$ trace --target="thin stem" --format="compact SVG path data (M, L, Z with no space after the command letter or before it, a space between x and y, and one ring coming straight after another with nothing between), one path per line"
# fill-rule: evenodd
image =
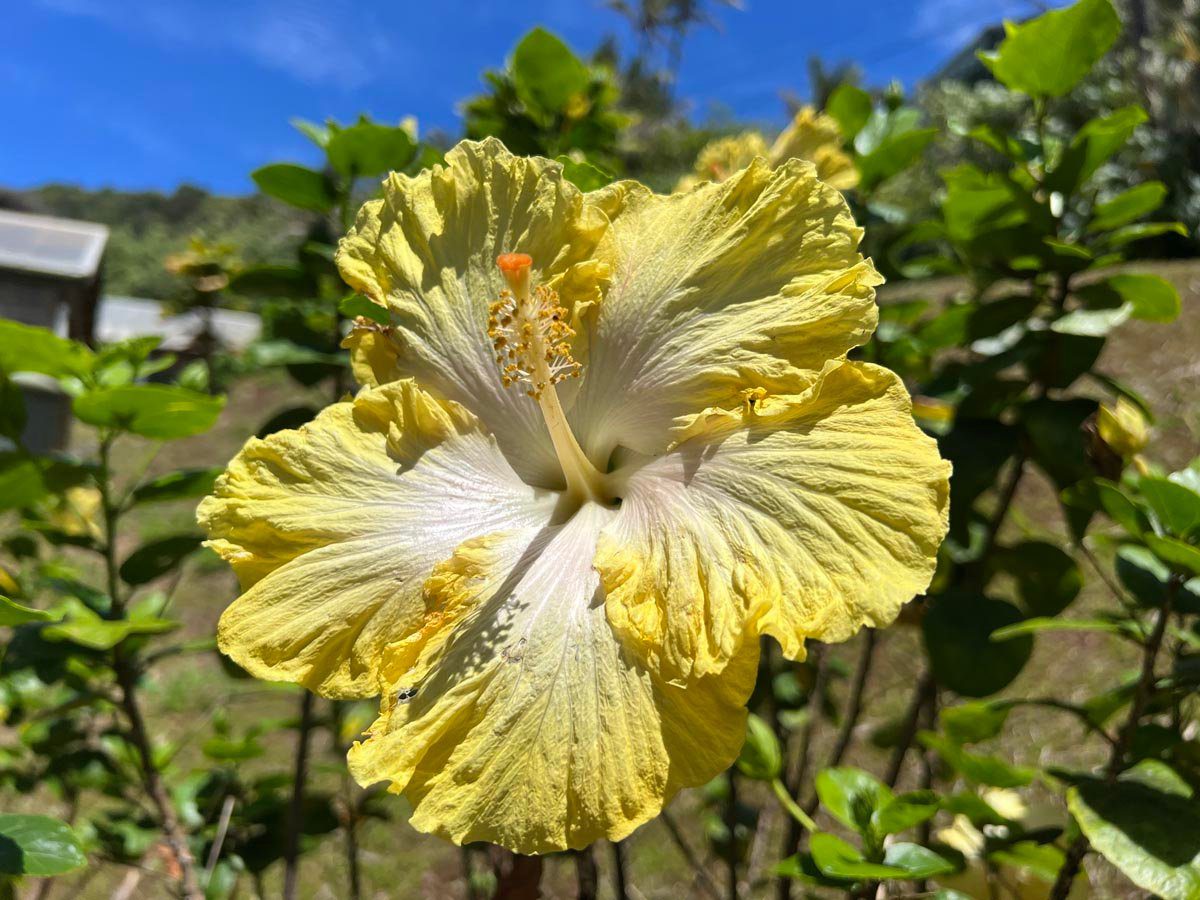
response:
M577 882L577 900L597 900L599 887L598 872L593 846L573 852Z
M772 782L772 789L783 807L795 820L803 828L811 833L819 830L809 813L798 805L788 792L786 787L780 779L776 778Z
M1152 695L1156 679L1155 671L1158 658L1180 584L1180 577L1173 575L1169 579L1163 606L1158 610L1154 627L1144 647L1141 671L1131 703L1129 714L1111 750L1109 760L1104 773L1105 781L1110 784L1115 783L1125 764L1125 759ZM1048 900L1065 900L1089 848L1088 838L1081 834L1069 847Z
M310 737L313 726L314 694L304 689L300 704L300 718L297 737L293 777L293 789L289 807L284 852L285 871L283 893L284 900L294 900L298 884L299 840L304 816L305 791L307 778Z
M727 851L726 856L727 878L727 897L731 900L738 900L739 895L738 882L738 856L736 839L738 794L736 771L733 767L727 771L727 795L725 800L724 817L724 822L727 833Z
M664 809L660 815L660 819L681 854L696 874L696 878L709 896L715 900L720 900L720 890L711 874L687 841L673 816L668 810Z
M815 724L821 709L821 704L829 675L829 669L824 644L815 644L810 655L815 671L813 682L806 706L807 716L800 735L798 749L794 762L789 767L785 783L789 796L795 796L807 779ZM781 858L788 858L798 850L803 831L799 821L794 816L788 818L784 832L784 841L781 851ZM782 876L777 883L777 900L789 900L791 893L791 879Z
M935 682L931 671L926 670L921 676L916 685L902 726L900 737L893 751L884 781L888 787L895 787L902 771L904 762L918 732L922 710L936 690Z
M618 900L628 900L628 877L626 853L626 846L622 840L611 843L613 863L613 879L614 897Z
M236 798L232 795L227 795L223 801L218 823L218 827L206 864L204 872L204 883L207 885L219 860L225 838L226 838Z
M835 743L826 763L826 768L833 768L841 763L853 739L853 733L861 715L866 684L873 665L878 634L873 628L867 628L856 666L847 700L847 704ZM819 801L814 792L803 809L810 815L816 810Z
M121 643L112 650L113 669L120 691L119 703L129 724L128 739L137 751L144 788L155 809L167 844L179 867L181 888L186 900L202 897L196 874L195 861L159 772L137 695L138 667L136 659L129 656ZM101 497L104 525L104 553L106 584L112 607L110 615L124 615L125 601L121 592L116 556L119 510L112 497L111 472L111 453L114 437L107 434L100 442L98 484Z

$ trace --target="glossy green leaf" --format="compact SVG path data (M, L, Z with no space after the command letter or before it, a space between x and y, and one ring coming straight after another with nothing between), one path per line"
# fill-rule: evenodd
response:
M136 384L84 392L74 399L73 408L77 418L93 426L134 433L144 437L161 440L171 440L203 433L214 425L225 403L225 398L168 385Z
M339 129L330 136L325 148L330 164L335 170L347 178L372 177L381 175L391 171L402 171L411 163L416 154L417 146L411 134L402 126L388 126L362 118L356 123Z
M84 345L58 336L46 329L0 318L0 373L30 372L44 374L53 377L83 376L90 372L95 361L95 354Z
M1088 780L1070 788L1067 793L1068 808L1092 846L1137 886L1167 900L1194 900L1200 896L1200 807L1189 799L1157 790L1137 782L1125 781L1109 784L1096 780Z
M1200 575L1200 548L1172 537L1161 537L1151 534L1147 534L1143 538L1151 551L1178 571L1186 572L1190 575Z
M162 634L178 628L178 623L151 615L139 615L124 619L103 619L95 612L78 601L68 603L68 614L62 622L46 625L40 632L47 641L71 643L98 651L110 650L129 637Z
M991 634L994 641L1005 642L1025 636L1046 632L1072 631L1099 632L1120 635L1126 633L1126 628L1116 621L1096 618L1090 619L1064 619L1049 617L1036 617L998 629Z
M1096 479L1095 484L1097 496L1106 514L1130 534L1136 536L1149 529L1150 525L1146 515L1123 490L1118 484L1102 479Z
M538 26L525 35L514 50L511 66L513 85L522 102L535 113L547 115L561 114L573 99L584 94L589 85L589 73L586 66L561 39Z
M873 108L873 103L869 94L861 88L844 81L831 92L826 102L825 112L836 121L845 140L852 141L865 125L871 116Z
M1022 606L1032 615L1053 616L1067 609L1083 588L1083 576L1077 563L1058 546L1045 541L1026 541L1010 547L999 548L994 555L994 563L997 568L1011 575L1016 582Z
M995 863L1029 871L1045 882L1052 883L1064 861L1064 852L1052 844L1040 844L1034 841L1026 840L1006 845L988 854L988 859Z
M951 592L935 597L922 623L925 644L934 674L941 685L968 697L986 696L1004 688L1022 671L1032 652L1032 639L1027 636L1004 642L991 641L992 632L1022 621L1024 616L1014 605L1006 601L966 592Z
M844 824L856 830L865 831L868 827L874 812L892 799L892 792L872 775L859 769L848 767L822 769L816 779L817 794L823 807Z
M1162 323L1171 323L1178 317L1181 307L1181 302L1178 292L1172 283L1159 276L1146 274L1120 274L1108 278L1103 284L1115 291L1130 306L1131 316L1141 320Z
M204 538L198 534L181 534L158 539L143 545L129 555L120 566L119 575L126 583L135 586L147 583L171 571L186 557L200 548Z
M320 213L329 213L337 200L324 173L291 163L278 163L262 167L252 172L251 177L262 192L294 207Z
M855 880L867 880L906 877L908 872L900 867L868 862L860 851L841 838L828 833L821 832L810 835L810 849L813 861L821 872L828 877Z
M918 737L922 744L938 753L946 763L972 782L993 787L1010 788L1020 787L1031 783L1037 775L1037 770L1028 767L1011 764L999 757L968 752L949 739L931 732L921 732Z
M48 611L30 608L17 603L6 596L0 595L0 626L12 627L33 622L54 620L56 616Z
M1151 608L1158 608L1164 603L1171 572L1170 567L1156 556L1149 548L1133 544L1125 544L1118 548L1114 562L1114 569L1122 584L1142 605ZM1190 579L1178 588L1174 606L1176 610L1186 613L1200 613L1200 577Z
M1008 704L974 701L942 709L940 713L940 722L948 737L960 744L972 743L987 740L998 735L1007 719L1012 707Z
M1068 8L1051 11L1020 25L1006 22L1007 37L994 52L978 54L998 80L1009 88L1032 96L1059 97L1069 92L1091 69L1114 43L1121 30L1120 19L1109 0L1079 0Z
M931 791L912 791L887 800L872 814L870 825L876 835L896 834L907 830L932 818L940 808L940 799Z
M1147 476L1140 479L1138 483L1140 493L1163 528L1171 534L1185 538L1200 528L1200 495L1186 486L1166 478L1151 477Z
M1133 187L1098 205L1088 226L1092 231L1104 231L1125 225L1159 208L1167 197L1167 188L1161 181L1151 181Z
M0 875L45 877L63 874L83 867L87 860L79 841L69 825L57 819L40 815L0 814Z
M163 474L140 485L132 492L130 499L131 504L167 502L204 496L211 492L224 467L217 467L183 469Z
M898 842L890 845L885 849L884 864L901 869L907 878L916 880L930 878L949 873L956 869L955 864L926 847L914 843Z
M1177 234L1184 237L1188 236L1187 228L1180 222L1153 222L1135 224L1122 227L1111 232L1104 237L1105 244L1109 247L1114 248L1122 247L1130 243L1167 234Z
M748 716L746 740L737 761L737 767L743 775L754 780L771 781L779 777L782 770L783 758L780 743L772 728L760 717L752 713Z
M1084 422L1096 412L1098 405L1095 401L1083 398L1060 399L1043 397L1025 404L1021 411L1021 421L1028 436L1034 461L1061 488L1069 487L1093 474L1088 459L1088 442L1083 429Z
M340 314L344 317L352 319L358 317L362 317L381 325L390 325L390 315L388 309L359 294L353 294L340 301L338 308Z
M1137 106L1128 106L1117 110L1110 114L1092 119L1077 131L1058 165L1047 176L1047 189L1067 194L1072 193L1097 171L1099 167L1121 147L1126 143L1136 128L1147 120L1146 112Z
M0 451L0 510L23 507L36 501L47 493L47 487L42 469L37 460L23 453Z

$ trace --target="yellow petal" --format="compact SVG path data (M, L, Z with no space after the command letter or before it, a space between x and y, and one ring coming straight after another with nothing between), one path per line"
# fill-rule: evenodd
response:
M629 470L619 514L603 533L597 556L610 622L664 676L677 680L720 671L752 634L775 635L790 658L802 656L804 640L843 641L863 625L889 625L903 604L928 586L947 525L949 465L939 458L935 444L914 425L907 393L897 377L886 370L865 364L834 362L807 392L794 396L758 396L738 409L705 410L679 431L680 442L670 453Z
M839 190L848 190L858 184L858 171L852 159L843 150L843 138L836 120L807 106L799 110L791 122L778 137L770 149L769 159L772 165L779 165L790 159L806 160L813 163L821 180Z
M351 771L362 784L388 780L414 804L413 826L458 842L489 841L526 854L582 847L600 838L618 840L655 815L680 788L705 782L733 762L744 738L745 701L754 684L758 646L748 643L719 678L695 679L685 688L669 685L623 648L607 622L591 563L597 534L614 513L593 504L562 525L541 529L521 529L469 542L435 571L427 586L427 616L386 653L384 706L366 741L350 750Z
M1137 405L1123 396L1119 396L1114 408L1101 404L1098 415L1098 432L1105 443L1121 456L1127 458L1134 456L1144 449L1149 441L1149 430L1147 420Z
M297 682L328 696L359 697L377 694L380 649L407 631L424 614L420 588L431 567L471 534L547 520L554 499L522 483L475 419L455 404L437 401L408 380L361 392L356 401L334 404L303 428L248 441L198 510L198 519L210 536L209 545L231 563L245 591L220 618L219 640L222 650L256 677Z
M802 390L828 362L869 338L877 319L873 288L882 280L857 249L861 235L841 194L818 181L810 165L792 160L774 172L761 160L723 183L702 185L688 193L660 196L628 181L588 195L589 200L613 218L613 278L590 333L589 361L570 415L593 459L604 459L617 444L648 454L664 450L663 435L674 418L710 406L735 406L746 387L763 386L775 392Z
M597 300L609 271L594 260L597 243L603 238L608 222L562 174L562 166L546 159L513 157L495 138L480 143L463 142L446 154L446 163L411 177L392 173L383 183L383 198L364 204L350 233L341 241L336 260L343 277L356 291L389 308L393 325L390 336L397 350L394 366L380 366L375 346L361 344L358 353L369 357L355 368L370 383L384 377L415 377L430 390L470 408L484 423L528 480L552 484L557 477L553 454L535 404L520 391L503 389L487 330L488 308L505 286L495 260L502 253L519 252L531 255L539 282L559 291L562 303L573 314Z

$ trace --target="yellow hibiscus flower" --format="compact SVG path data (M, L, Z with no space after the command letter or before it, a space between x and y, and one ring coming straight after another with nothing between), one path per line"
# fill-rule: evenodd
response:
M819 179L839 190L849 190L858 184L858 172L853 159L842 150L843 140L836 120L807 106L800 109L769 149L762 135L753 131L712 141L703 148L697 158L693 173L682 178L676 186L676 191L686 191L705 181L721 182L747 167L757 158L764 158L773 169L792 159L806 160L814 164Z
M807 639L842 640L864 624L884 625L929 582L946 524L948 467L912 420L908 395L894 374L844 357L874 329L876 270L856 251L860 236L841 197L798 162L773 170L760 160L724 182L665 197L627 181L584 195L549 160L517 158L493 139L460 144L432 171L386 179L382 199L366 203L336 257L347 283L385 309L389 325L360 322L347 341L363 390L299 429L249 441L199 510L213 547L233 564L245 591L221 617L221 649L259 678L294 681L334 698L382 695L381 716L350 754L350 769L363 784L386 780L413 803L412 825L459 842L490 841L526 854L625 837L683 787L703 783L730 765L741 745L761 634L771 634L797 659Z

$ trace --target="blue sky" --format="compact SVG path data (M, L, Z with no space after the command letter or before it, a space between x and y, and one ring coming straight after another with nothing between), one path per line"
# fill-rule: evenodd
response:
M169 190L187 181L225 194L250 191L249 170L275 160L312 161L315 150L287 124L291 117L352 119L361 111L390 122L414 114L422 127L459 133L458 103L479 90L481 70L500 65L519 36L536 23L552 28L582 53L590 51L607 32L630 44L622 19L597 0L323 0L20 0L6 8L0 48L0 102L7 124L0 145L0 186L25 187L56 181L99 187ZM741 118L782 122L782 90L807 95L806 61L815 52L830 62L853 58L875 84L897 78L909 86L934 70L986 22L1031 14L1040 4L1027 0L744 0L742 10L718 9L721 28L696 31L687 44L678 88L697 117L717 103Z

